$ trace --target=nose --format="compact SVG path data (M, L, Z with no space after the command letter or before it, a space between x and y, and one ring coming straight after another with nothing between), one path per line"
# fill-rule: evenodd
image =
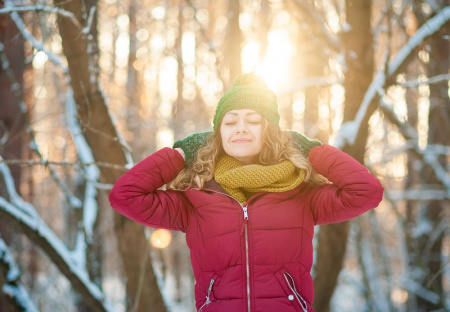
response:
M247 133L248 129L247 131L246 123L242 120L237 123L236 133Z

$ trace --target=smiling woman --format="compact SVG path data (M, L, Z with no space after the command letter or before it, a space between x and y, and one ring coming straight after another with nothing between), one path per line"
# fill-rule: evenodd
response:
M194 134L175 143L173 148L163 148L140 162L117 181L109 196L112 207L131 219L150 227L181 231L186 233L195 280L196 307L198 311L313 311L313 284L311 275L314 225L345 221L377 206L381 199L383 190L378 180L359 163L348 155L331 146L309 139L298 133L282 131L279 126L279 116L276 96L259 76L247 73L237 78L234 85L219 101L215 113L213 131ZM159 189L165 184L169 184L168 190Z
M239 110L233 110L226 113L222 121L220 129L221 136L224 152L233 157L243 164L251 164L256 162L257 156L261 153L262 143L263 121L261 115L252 109L243 109Z

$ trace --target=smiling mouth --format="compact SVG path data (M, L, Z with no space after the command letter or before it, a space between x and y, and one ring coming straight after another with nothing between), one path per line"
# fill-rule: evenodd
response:
M238 140L234 140L231 142L236 143L247 143L252 141L249 139L236 139Z

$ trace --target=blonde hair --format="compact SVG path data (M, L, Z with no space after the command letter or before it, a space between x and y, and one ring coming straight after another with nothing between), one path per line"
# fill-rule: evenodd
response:
M292 141L291 135L285 131L281 131L279 127L263 118L262 147L258 160L261 165L273 165L287 159L293 163L295 167L305 170L305 181L313 186L329 183L327 179L314 171L310 163L302 154ZM214 168L219 158L225 153L222 146L220 128L211 133L207 139L205 146L199 149L197 156L192 166L182 170L172 182L168 186L169 189L182 190L191 187L202 189L205 183L214 177Z

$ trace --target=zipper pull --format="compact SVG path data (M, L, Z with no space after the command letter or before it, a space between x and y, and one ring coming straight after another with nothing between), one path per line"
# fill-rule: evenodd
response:
M208 289L208 293L211 291L214 283L215 282L213 278L212 278L210 282L209 288Z
M244 220L246 220L243 222L247 222L249 218L248 215L247 206L243 207L244 216Z
M242 207L244 214L244 221L241 227L241 231L240 234L242 235L244 232L245 227L247 226L248 221L249 217L248 219L248 213L246 205L245 207Z
M210 282L210 283L207 293L206 300L205 304L207 305L207 304L211 303L210 297L210 293L212 289L214 283L214 279L212 278Z

